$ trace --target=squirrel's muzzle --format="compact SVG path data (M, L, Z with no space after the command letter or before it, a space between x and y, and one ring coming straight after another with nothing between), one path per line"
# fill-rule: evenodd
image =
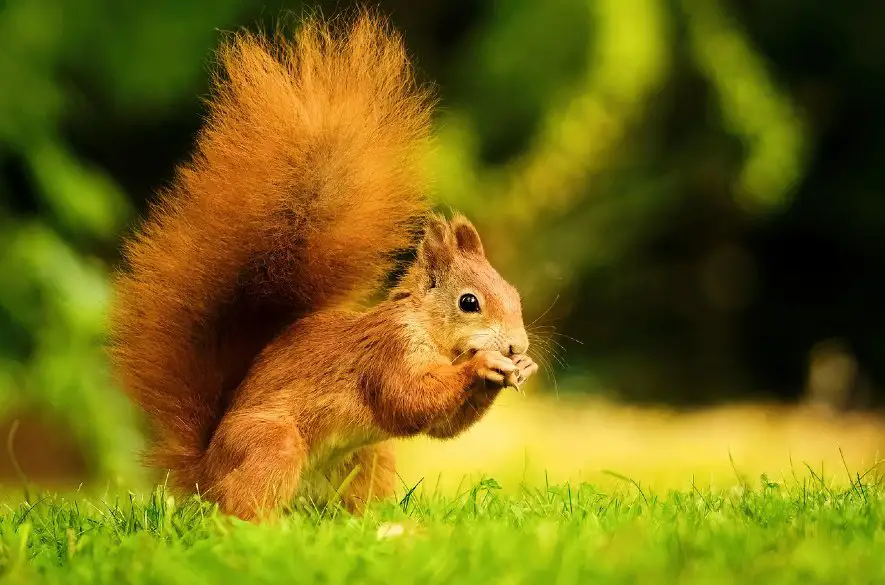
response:
M528 336L523 328L516 333L511 335L505 351L501 352L510 357L516 355L525 354L529 345Z

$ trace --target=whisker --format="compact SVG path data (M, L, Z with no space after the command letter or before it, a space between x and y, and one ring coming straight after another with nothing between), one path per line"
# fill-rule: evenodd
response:
M567 365L565 361L558 354L551 350L549 356L558 364L561 368L566 369Z
M554 349L549 344L545 343L539 343L538 346L541 352L544 357L556 360L561 366L565 367L565 363L557 355Z
M553 331L552 331L547 334L552 335L559 336L579 344L583 346L583 342L578 339L575 338L565 334Z
M545 356L554 360L563 368L567 368L567 364L564 359L560 356L560 352L565 352L565 348L560 344L554 340L549 339L537 336L530 336L530 343L534 342L535 346L544 352Z
M548 377L553 381L554 388L554 392L555 396L559 397L558 390L558 384L554 370L550 366L547 360L540 356L536 356L536 361L541 367L545 372Z
M566 353L566 348L555 340L550 339L548 341L547 339L548 347L559 356L559 352Z
M533 333L529 335L530 340L548 347L555 346L564 350L565 348L557 341L544 335L538 335Z
M561 295L557 294L550 306L542 313L529 324L529 328L536 323L548 313L553 307L560 297Z
M550 344L554 345L559 348L565 351L565 347L558 341L552 338L548 338L547 341Z
M526 330L532 333L542 333L545 335L553 335L565 338L575 342L579 344L583 345L583 342L578 339L562 333L555 331L555 327L551 325L541 325Z
M479 333L469 335L467 340L472 340L475 338L484 336L487 337L496 334L496 332L483 332ZM464 355L472 350L467 348L450 361L452 365L459 359Z

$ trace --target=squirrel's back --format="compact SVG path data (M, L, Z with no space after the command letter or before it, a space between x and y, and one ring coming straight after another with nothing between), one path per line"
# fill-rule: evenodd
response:
M419 156L429 135L432 102L428 92L417 84L401 40L380 18L365 13L336 27L313 18L301 24L293 41L239 33L222 46L206 123L199 134L193 158L178 169L173 184L161 194L142 228L125 243L126 269L118 276L111 318L111 353L121 386L148 414L157 435L148 458L155 466L171 470L175 484L193 489L205 450L234 390L239 386L255 356L285 327L303 316L375 290L392 267L394 253L411 245L410 237L426 211Z

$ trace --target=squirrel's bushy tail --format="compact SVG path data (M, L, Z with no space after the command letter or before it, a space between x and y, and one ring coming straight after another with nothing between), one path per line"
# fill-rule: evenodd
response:
M350 22L333 25L312 18L301 24L292 42L239 33L221 48L208 119L197 140L194 158L179 168L172 186L160 195L145 224L125 245L126 269L118 276L111 318L111 355L122 386L153 422L156 438L148 458L153 465L170 470L175 484L192 490L199 480L202 457L233 390L240 384L254 358L282 328L304 315L376 289L392 266L394 252L410 246L410 237L425 211L419 156L429 134L432 104L428 90L417 85L401 39L378 16L362 13Z

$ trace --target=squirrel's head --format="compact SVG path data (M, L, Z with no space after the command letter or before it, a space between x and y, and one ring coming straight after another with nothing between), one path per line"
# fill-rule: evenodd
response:
M469 357L478 350L496 350L507 356L525 353L529 343L523 321L520 297L516 289L501 277L486 259L480 236L471 222L461 215L456 215L449 221L435 215L430 218L414 264L403 282L404 286L400 291L416 299L426 316L430 334L441 351L454 361L464 357Z

